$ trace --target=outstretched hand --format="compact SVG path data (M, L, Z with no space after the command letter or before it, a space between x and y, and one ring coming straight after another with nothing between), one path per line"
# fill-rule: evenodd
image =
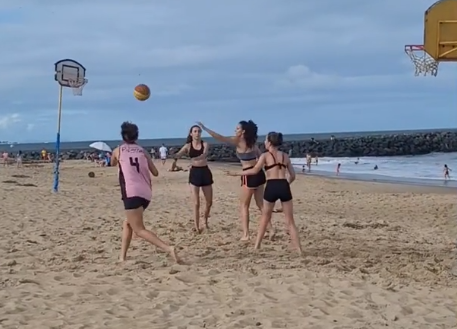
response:
M204 128L205 127L203 123L199 121L196 122L198 126L200 126L203 130Z

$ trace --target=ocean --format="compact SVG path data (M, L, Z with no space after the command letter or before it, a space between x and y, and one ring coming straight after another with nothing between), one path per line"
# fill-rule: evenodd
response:
M426 155L412 156L374 157L348 158L335 158L329 157L319 158L318 165L314 165L314 159L311 169L311 174L334 177L336 176L336 167L339 162L341 164L340 175L337 177L368 181L395 182L418 185L439 186L457 188L457 152L453 153L434 153ZM306 163L306 159L302 158L295 158L291 160L296 170L301 172L302 165ZM446 163L452 171L450 173L451 181L445 181L443 175L443 167ZM377 164L378 170L373 169Z

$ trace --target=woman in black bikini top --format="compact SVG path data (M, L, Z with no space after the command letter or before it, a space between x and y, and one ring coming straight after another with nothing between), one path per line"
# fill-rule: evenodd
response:
M293 215L293 208L292 195L290 185L295 179L295 171L287 154L277 149L283 144L283 137L281 133L271 132L266 136L265 143L265 147L268 152L262 154L254 168L245 171L237 172L228 172L228 174L233 176L250 175L255 175L265 167L267 181L264 193L264 199L262 217L259 227L256 241L255 248L258 249L264 236L267 226L271 219L275 203L279 199L281 202L282 206L292 242L297 251L301 254L302 252L299 238Z
M213 181L213 175L207 164L207 156L209 148L209 144L205 142L201 139L201 128L197 125L195 125L190 128L186 143L181 149L181 150L174 155L176 164L177 159L186 153L191 159L191 167L189 171L189 185L191 186L194 203L194 228L197 233L201 233L202 229L200 227L200 189L202 192L206 202L206 206L204 214L204 225L207 230L208 228L208 221L213 200L213 191L212 187Z

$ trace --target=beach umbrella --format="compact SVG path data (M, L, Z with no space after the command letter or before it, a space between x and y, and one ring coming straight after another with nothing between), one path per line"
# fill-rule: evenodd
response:
M98 141L100 142L95 142L89 145L89 147L93 148L100 151L107 152L112 152L112 149L104 142Z

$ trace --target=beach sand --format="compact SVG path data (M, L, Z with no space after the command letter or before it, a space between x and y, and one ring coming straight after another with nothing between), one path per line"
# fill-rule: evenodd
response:
M115 168L99 168L85 162L71 161L62 163L60 193L52 194L52 165L19 169L0 167L0 235L0 328L42 329L139 328L235 328L369 329L386 328L456 328L457 294L457 271L453 274L456 246L456 192L448 189L356 182L299 175L293 186L296 220L300 232L305 255L300 259L290 250L282 214L274 214L273 223L278 229L278 238L274 242L265 241L260 252L254 252L252 246L238 241L241 235L238 206L239 179L225 176L220 165L211 165L214 176L214 204L210 222L211 230L200 235L192 233L192 218L186 172L169 173L159 163L160 177L154 179L154 199L145 214L145 224L165 240L179 245L180 255L192 265L176 265L165 255L143 241L134 239L127 263L118 264L123 211ZM259 213L252 203L252 232L255 237ZM88 171L95 171L95 178L88 178Z

